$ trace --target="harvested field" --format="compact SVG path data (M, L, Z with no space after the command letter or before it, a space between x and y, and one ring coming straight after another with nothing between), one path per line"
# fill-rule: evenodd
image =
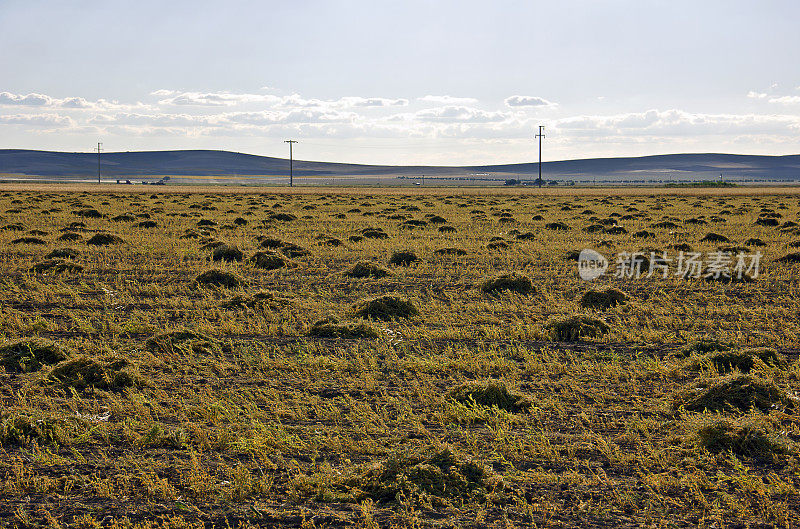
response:
M626 527L794 527L800 525L800 300L800 264L789 258L800 231L786 221L800 221L800 196L791 188L566 190L466 189L297 189L161 187L138 193L122 186L3 186L0 193L0 250L0 526L21 527ZM680 251L702 253L701 276L715 273L709 262L722 245L762 256L753 282L708 280L675 270ZM580 278L577 261L582 248L595 249L608 259L608 271L590 282ZM620 255L644 255L640 276L616 273ZM45 244L12 243L32 234ZM780 213L778 226L756 223Z

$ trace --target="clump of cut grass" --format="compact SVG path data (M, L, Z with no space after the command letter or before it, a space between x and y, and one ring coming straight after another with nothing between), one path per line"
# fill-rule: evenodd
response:
M279 221L284 222L289 222L297 220L297 218L295 215L287 213L274 213L269 216L270 219Z
M800 252L792 252L782 257L775 259L775 262L782 263L800 263Z
M376 239L388 239L389 235L380 228L367 228L361 231L363 238Z
M45 255L45 259L74 259L79 257L79 252L72 248L65 247L56 249Z
M199 274L196 278L196 282L204 286L231 288L237 288L241 286L245 286L246 282L240 277L234 273L218 269L211 269Z
M733 350L723 351L719 351L706 355L706 359L713 364L719 373L728 373L735 369L745 373L749 373L753 367L756 359L769 366L778 367L785 367L788 365L786 359L774 348L750 348L737 351Z
M775 455L784 453L788 450L785 442L778 437L765 422L746 417L737 419L717 417L708 418L699 425L696 432L696 441L698 445L713 453L731 452L737 455L762 461L768 461L773 460Z
M360 338L377 338L378 334L373 328L365 323L342 323L337 318L331 317L315 322L312 326L309 334L312 336L326 338L345 338L349 339Z
M213 249L211 259L215 262L221 261L228 262L238 262L243 260L244 256L243 252L237 247L234 245L222 244Z
M508 242L504 240L494 240L496 241L492 241L487 244L487 248L491 250L503 250L508 248L509 246Z
M423 446L415 449L407 449L390 454L386 460L371 466L361 475L354 477L348 485L361 491L364 496L382 502L395 502L402 497L435 497L443 500L459 498L466 499L473 497L483 500L488 492L504 487L502 481L482 464L459 456L449 446Z
M101 218L104 216L98 210L90 208L80 210L76 211L75 210L74 214L80 217L87 218Z
M297 258L306 256L310 255L310 251L296 244L292 243L284 243L284 245L280 248L280 252L286 256L290 258Z
M287 266L287 261L277 253L266 251L259 251L252 255L249 260L255 267L266 270L275 270Z
M413 251L407 250L401 251L394 251L389 261L389 263L396 266L408 266L412 263L419 261L418 257Z
M259 291L250 296L236 295L225 302L223 306L231 308L247 307L253 309L260 307L272 310L277 310L282 306L288 304L288 300L270 291Z
M511 273L501 275L486 281L481 286L481 291L485 294L497 295L508 292L513 292L522 295L527 295L536 294L536 289L533 285L530 279L526 276L515 273Z
M87 242L88 245L103 246L121 244L125 241L120 237L116 235L104 233L98 233L91 237Z
M37 418L19 414L11 414L3 413L0 417L0 443L7 445L28 446L34 440L39 446L66 444L70 437L70 428L68 422L61 419L49 418Z
M275 238L267 237L259 237L259 243L262 248L271 249L277 249L283 247L286 243L281 240Z
M184 353L209 354L221 348L220 344L212 338L197 332L185 329L181 329L158 334L152 336L145 341L145 348L149 351L157 355L178 352Z
M375 264L365 261L360 261L347 271L345 272L345 276L353 278L365 278L370 277L377 278L381 278L389 276L391 272Z
M418 315L420 311L409 301L395 296L385 295L371 299L366 300L356 305L355 310L355 315L362 318L388 321L401 318L406 319Z
M552 230L562 231L566 231L571 229L568 225L562 222L553 222L545 224L545 228Z
M473 403L487 407L494 407L514 413L524 411L531 407L532 403L529 398L519 393L509 391L505 383L494 380L481 383L473 382L463 384L455 388L451 389L448 393L448 397L458 402L465 404Z
M57 238L58 241L67 241L69 242L81 240L83 238L80 234L71 232L66 232L68 233L64 233Z
M123 214L114 217L113 216L111 220L117 222L131 222L135 220L135 217L131 215L127 214Z
M71 272L80 272L84 269L83 265L68 260L60 259L46 259L33 265L30 270L35 273L53 272L57 274Z
M693 383L676 394L673 400L673 406L676 410L681 407L688 411L747 411L754 407L763 412L775 407L781 406L792 407L793 403L782 390L773 383L751 375L734 373L725 377L711 380L700 380Z
M580 301L581 307L595 309L607 309L618 305L628 301L628 295L617 289L611 287L601 291L593 290L585 292Z
M735 345L728 343L713 339L700 339L684 347L678 356L688 356L692 354L705 355L717 351L729 351L733 349Z
M599 319L586 315L571 315L565 318L554 319L545 324L544 328L550 331L552 339L556 341L570 342L577 341L587 338L598 338L608 333L610 329L607 323Z
M137 380L129 369L130 363L126 360L119 357L108 361L86 356L79 356L61 363L53 367L47 375L48 380L64 387L74 388L80 390L92 387L107 390L117 390L137 384Z
M47 365L53 365L68 359L74 355L74 351L49 340L38 338L25 338L3 343L0 347L0 365L4 367L7 372L35 372Z
M148 220L140 222L135 225L140 228L149 229L155 228L158 226L157 222L156 222L152 220Z
M702 242L711 242L715 243L720 242L730 242L729 238L725 236L711 232L707 234L699 240Z
M38 237L27 236L25 237L18 238L11 241L12 244L19 244L40 245L46 245L47 243L46 241Z
M441 256L462 256L467 255L467 251L461 248L448 247L446 248L441 248L434 251L434 255Z
M437 229L441 233L454 233L457 231L455 227L449 226L442 226Z

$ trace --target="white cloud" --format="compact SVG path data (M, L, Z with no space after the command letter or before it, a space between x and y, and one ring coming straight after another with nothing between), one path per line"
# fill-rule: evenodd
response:
M752 90L748 92L747 96L748 98L757 99L764 99L768 97L768 93L757 92Z
M780 97L770 98L768 103L789 104L800 104L800 96L782 96Z
M260 94L217 92L178 92L162 89L151 92L151 95L164 96L168 96L158 101L160 105L172 105L179 106L183 105L192 106L233 106L245 103L262 102L274 104L281 99L276 96Z
M554 107L557 105L543 98L535 96L526 96L516 95L506 98L504 101L505 105L509 107Z
M464 106L452 106L439 107L420 111L415 114L416 119L423 122L448 122L471 123L477 123L498 122L506 120L509 116L501 112L491 112Z
M67 127L74 123L71 118L52 113L44 113L40 114L26 114L0 115L0 124L37 126L46 126Z
M478 102L477 99L469 97L455 97L447 95L426 95L417 99L424 102L448 105L463 105L474 104Z

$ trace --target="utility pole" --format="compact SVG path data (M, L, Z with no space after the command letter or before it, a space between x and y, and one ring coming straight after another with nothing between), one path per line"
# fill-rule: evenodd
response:
M545 126L539 125L539 132L534 136L539 139L539 152L538 173L539 175L538 180L539 189L542 187L542 140L545 136L543 132Z
M289 186L293 188L293 159L292 148L294 143L298 143L298 141L294 140L285 140L285 143L288 143L290 147L290 177Z
M98 184L100 184L101 172L100 158L100 154L102 149L102 142L98 142L96 149L97 153L97 170Z

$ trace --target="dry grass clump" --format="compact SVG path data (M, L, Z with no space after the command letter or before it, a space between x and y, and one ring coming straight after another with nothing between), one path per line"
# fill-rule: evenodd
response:
M571 315L565 318L554 319L545 324L544 328L550 331L551 336L553 340L568 342L577 341L587 338L598 338L608 333L610 329L608 325L602 320L586 315Z
M396 266L409 266L411 263L419 261L418 257L413 251L407 250L401 251L394 251L390 259L389 263Z
M312 326L309 334L312 336L326 338L345 338L349 339L362 338L377 338L378 334L373 328L365 323L342 323L336 318L331 317L315 322Z
M570 230L571 228L566 224L562 222L553 222L545 224L545 228L552 230L563 231Z
M88 240L86 244L98 246L103 246L115 244L123 244L124 240L120 237L116 235L104 233L98 233L93 236Z
M292 243L284 243L284 244L279 251L289 258L297 258L306 256L310 255L310 251L296 244Z
M745 373L750 372L754 365L756 358L768 366L785 368L788 364L785 358L774 348L751 348L740 350L735 350L719 351L707 354L704 358L712 364L716 368L719 373L728 373L735 369Z
M234 273L218 269L211 269L199 274L196 278L196 282L204 286L208 286L230 288L237 288L241 286L246 286L246 281Z
M418 315L419 311L410 301L402 299L398 297L389 295L386 295L363 301L356 306L355 311L356 316L366 319L384 320L384 321L402 318L409 318Z
M104 216L98 210L90 208L80 210L76 211L75 210L74 214L80 217L87 218L101 218Z
M464 404L468 404L472 403L487 407L494 407L514 413L524 411L531 407L532 403L530 399L526 396L509 390L504 382L493 380L481 383L475 382L466 383L452 389L448 393L448 397L456 401Z
M628 301L628 295L621 291L615 288L610 287L602 291L592 290L585 292L580 301L580 306L584 308L599 309L607 309L618 305Z
M234 245L221 244L213 249L211 259L215 262L221 261L228 262L238 262L243 260L244 256L243 252L239 248Z
M45 259L74 259L80 256L78 251L72 248L65 247L53 250L45 256Z
M264 251L260 251L253 254L249 259L249 260L255 267L266 270L274 270L287 266L287 261L275 252Z
M145 348L149 351L157 355L178 352L186 354L192 353L197 354L209 354L222 348L220 344L214 339L203 334L193 331L185 329L180 329L155 335L149 338L145 342Z
M37 371L46 365L56 364L73 356L74 351L48 340L40 338L24 338L4 343L0 346L0 366L4 367L7 372L32 372Z
M26 236L27 237L18 238L11 241L12 244L19 244L40 245L46 245L47 243L46 241L38 237Z
M764 412L774 407L782 406L791 407L793 402L772 382L746 374L735 373L730 375L711 380L703 379L696 381L676 394L673 400L673 407L677 409L682 408L688 411L747 411L754 408Z
M750 417L734 419L718 417L705 418L696 430L696 442L711 453L730 452L740 456L767 462L773 460L775 455L787 452L786 442L778 437L766 421L760 421Z
M61 363L53 367L47 375L47 379L64 387L73 388L80 390L92 387L107 390L116 390L135 385L137 381L130 369L130 364L127 360L120 358L105 360L84 356L80 356Z
M368 468L363 474L352 479L348 484L356 490L356 496L368 497L380 502L395 502L402 498L409 497L439 499L438 505L444 500L457 498L465 500L474 497L482 501L489 492L503 488L503 482L482 464L459 456L448 446L424 446L394 452L385 460Z
M434 251L434 255L441 256L462 256L467 255L467 251L463 249L459 248L451 247L441 248Z
M287 213L274 213L269 216L270 219L279 221L284 222L289 222L297 220L297 218L295 215Z
M507 292L513 292L522 295L527 295L536 294L536 289L533 285L530 279L526 276L515 273L507 273L486 281L481 286L481 291L485 294L491 294L495 295Z
M258 238L261 247L269 249L277 249L282 247L287 244L282 240L270 237L264 237L262 236Z
M375 239L388 239L389 235L382 230L384 229L378 228L365 228L361 233L364 238Z
M375 264L365 261L360 261L347 271L345 272L345 276L353 278L365 278L369 277L378 278L382 278L391 275L391 272Z
M707 234L699 240L702 242L711 242L715 243L720 242L730 242L729 238L725 236L711 232Z
M46 259L33 265L30 270L35 273L53 272L57 274L71 272L80 272L84 270L83 265L68 260L60 259Z
M800 252L793 252L786 255L775 260L775 262L782 263L800 263Z
M66 232L68 233L64 233L57 238L57 240L62 241L67 241L69 242L81 240L83 238L80 234L71 232Z
M252 309L259 308L266 308L270 310L276 310L283 306L288 304L289 300L273 292L262 290L249 296L239 295L235 295L224 303L224 307L233 308L247 307Z
M0 443L6 446L13 445L24 447L30 446L33 441L40 446L66 444L74 432L66 420L47 417L40 418L21 414L15 414L3 412L0 416Z

